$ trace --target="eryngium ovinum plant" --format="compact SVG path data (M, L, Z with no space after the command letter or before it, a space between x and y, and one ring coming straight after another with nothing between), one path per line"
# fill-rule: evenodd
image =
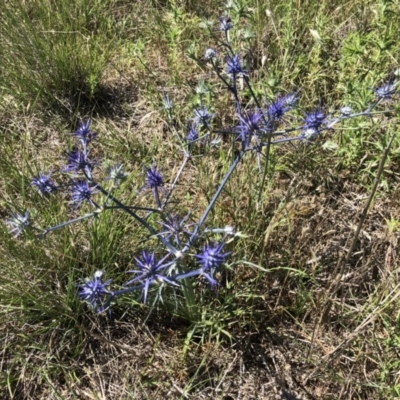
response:
M31 180L31 186L44 197L52 196L61 191L68 191L71 203L78 209L85 204L93 210L81 216L44 229L40 228L31 221L29 211L13 214L7 222L15 238L27 230L33 231L38 238L43 238L53 231L84 220L98 218L104 213L118 209L124 212L145 228L160 244L155 248L149 248L134 256L135 262L124 285L114 288L111 279L105 279L105 271L97 270L93 276L77 284L77 295L99 314L108 310L120 296L137 295L145 304L154 292L160 299L162 290L167 287L183 293L188 314L196 314L195 293L192 279L200 276L214 291L219 284L216 274L224 267L231 253L231 242L242 235L232 227L206 227L206 221L224 187L240 163L254 158L245 155L256 154L260 169L261 188L263 186L268 165L270 146L286 142L310 144L325 130L331 130L343 120L358 117L367 117L388 111L377 108L396 94L398 80L393 77L380 87L372 89L375 93L375 100L366 110L354 112L349 106L344 105L337 112L329 114L321 105L299 117L298 106L299 92L289 92L268 103L262 102L255 96L250 80L250 73L244 69L240 55L235 50L230 38L230 31L235 27L229 18L221 17L218 30L208 23L204 24L214 35L219 50L209 47L199 62L206 61L230 93L234 102L233 112L237 122L235 127L216 129L214 121L215 116L204 103L200 84L200 105L196 108L184 134L174 123L172 101L167 95L164 99L164 110L168 116L176 136L183 150L184 158L177 175L167 190L161 167L155 164L146 168L146 189L153 194L156 208L149 208L126 205L115 196L115 190L127 176L121 164L110 166L106 177L97 176L96 162L90 158L88 149L98 137L91 131L90 121L84 121L73 134L78 142L76 149L67 153L67 163L61 172L68 175L69 184L59 185L54 181L50 172L43 172ZM170 198L197 142L203 149L215 142L221 134L230 136L238 150L227 173L222 180L208 205L197 222L191 221L189 215L179 215L175 213L176 201L172 206ZM239 90L239 82L246 87L251 99L243 99ZM243 108L244 103L253 103L251 108Z

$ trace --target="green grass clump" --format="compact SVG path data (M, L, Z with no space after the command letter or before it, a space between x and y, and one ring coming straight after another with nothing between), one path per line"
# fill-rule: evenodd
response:
M3 61L0 68L1 79L0 84L3 95L11 96L31 107L37 104L57 110L73 112L88 104L93 106L101 96L102 86L102 77L106 66L111 57L114 40L112 26L111 12L115 3L113 0L100 2L74 1L31 1L26 3L12 0L5 3L0 10L1 36L0 55Z

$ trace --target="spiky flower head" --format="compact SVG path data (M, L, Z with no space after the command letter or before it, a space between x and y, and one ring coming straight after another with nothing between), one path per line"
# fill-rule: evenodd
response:
M67 165L62 169L66 172L73 172L77 173L78 172L83 171L89 174L91 173L92 167L91 163L89 162L87 157L82 151L78 150L74 150L67 152Z
M84 201L87 201L95 207L97 208L97 207L96 203L92 200L92 195L98 192L96 189L96 186L91 187L87 181L78 181L73 183L72 190L72 197L71 195L72 201L70 202L78 204L75 206L80 207Z
M280 120L289 109L280 99L278 99L270 105L268 109L268 113L270 120Z
M89 120L85 121L82 121L79 125L78 129L72 134L76 137L83 143L86 144L93 140L97 135L98 134L94 133L90 130L90 127L91 121Z
M116 163L113 165L108 165L106 166L106 170L108 175L106 179L107 180L112 180L115 187L118 187L120 183L124 182L127 178L128 174L124 172L124 165L122 164Z
M189 214L182 218L180 215L168 213L164 220L161 224L166 229L164 232L160 232L167 238L174 236L178 242L179 235L183 234L190 235L190 233L186 229L187 225L186 222L191 214Z
M269 106L268 111L269 118L272 120L278 120L282 119L285 114L286 113L295 107L298 99L296 93L291 93L278 99Z
M196 108L194 111L195 116L193 119L196 124L208 126L209 122L213 119L214 114L210 113L210 112L207 107L203 106L202 107Z
M326 121L326 114L320 107L305 115L305 123L303 129L303 134L302 134L305 139L310 139L314 137L319 134L322 126Z
M346 117L347 117L351 115L353 111L351 107L349 106L343 106L345 107L341 107L339 111L340 111L341 116Z
M310 130L310 129L314 131L319 132L321 127L325 121L326 117L325 111L320 108L317 108L306 115L304 122L304 130Z
M102 277L104 273L101 271L96 271L94 274L94 279L86 278L83 285L78 285L79 289L78 296L83 300L88 302L91 308L95 309L98 313L104 311L103 307L105 298L114 294L105 288L110 285L112 281L111 279L104 282L102 281Z
M164 184L164 180L163 176L157 169L156 165L154 165L149 168L146 168L146 175L147 181L145 187L146 188L157 189L158 187L162 187Z
M223 252L224 242L220 242L222 243L217 243L206 245L201 253L195 256L198 260L201 266L201 271L203 276L208 280L213 288L218 282L213 278L215 271L219 270L224 263L225 263L227 258L230 254L230 252L226 253Z
M12 215L12 217L6 221L6 223L9 227L10 228L10 232L12 235L13 233L15 238L19 236L22 232L31 227L30 216L29 210L24 212L26 213L22 214L16 213Z
M283 103L285 105L291 109L295 107L296 107L298 100L298 92L292 92L282 97L281 100Z
M143 296L144 303L146 303L149 289L151 286L157 283L168 283L175 286L180 286L175 282L166 276L167 268L172 265L176 261L165 262L169 255L167 255L159 261L156 260L155 252L149 252L145 250L142 253L142 257L140 258L135 257L136 263L139 269L137 270L131 270L127 272L130 273L139 274L135 278L127 282L124 286L128 286L135 282L139 281L144 283Z
M31 180L31 186L32 186L43 196L47 196L57 190L57 186L51 179L51 172L49 173L42 172Z
M378 99L387 100L391 99L395 94L397 89L397 86L399 82L392 79L386 83L375 89L372 89L375 93L377 95Z
M195 124L191 124L189 131L186 137L187 141L191 143L192 143L198 140L199 138L199 133Z
M215 58L217 57L217 52L216 50L212 48L207 48L205 52L204 58L206 61L210 61Z
M220 30L226 32L232 29L233 28L233 24L230 18L225 16L224 16L220 18Z
M260 129L260 122L262 118L262 114L257 111L248 111L246 114L240 115L240 124L238 128L240 129L240 133L239 137L242 142L250 141L252 135L257 133Z
M246 71L242 69L240 58L238 54L234 54L234 55L228 57L227 64L227 74L234 75L242 74L246 74Z

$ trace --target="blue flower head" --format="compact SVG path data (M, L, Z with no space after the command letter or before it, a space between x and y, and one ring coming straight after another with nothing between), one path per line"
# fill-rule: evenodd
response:
M318 108L306 115L304 122L304 131L311 130L309 131L314 131L316 134L319 133L321 127L325 121L326 117L325 111L320 108Z
M186 222L189 218L190 214L189 214L182 218L178 215L168 213L164 220L161 224L166 229L164 232L160 232L167 238L174 236L179 243L179 235L183 234L190 235L190 233L186 229Z
M90 130L90 124L91 124L90 120L86 120L88 121L81 122L76 132L72 134L79 139L82 143L86 144L93 140L97 135Z
M31 227L30 216L29 210L24 213L26 214L20 214L16 213L11 216L13 217L6 221L6 223L9 227L10 229L10 233L13 234L14 233L15 238L19 236L22 232Z
M83 300L88 302L91 308L95 309L98 313L104 311L103 307L105 298L114 294L106 289L110 284L113 281L110 279L104 282L102 282L103 271L96 271L93 280L86 278L84 284L78 285L79 289L78 296Z
M218 282L213 278L215 271L219 270L224 263L225 263L227 258L230 254L230 252L226 253L223 253L224 242L217 244L212 244L206 245L201 253L195 256L198 260L201 266L201 271L203 276L208 280L213 288Z
M268 113L270 120L280 120L288 110L288 109L283 102L279 99L273 103L269 106L268 111Z
M291 93L278 99L270 105L268 109L268 113L270 120L278 120L282 119L285 114L289 111L294 108L297 102L297 96L295 93Z
M195 125L193 124L192 124L189 129L189 131L186 137L186 138L188 142L192 143L198 140L199 138L199 133Z
M305 123L303 129L303 138L310 139L314 137L319 134L322 126L326 121L326 113L320 108L318 108L313 111L309 113L305 116Z
M246 141L251 139L252 135L256 133L260 130L260 123L262 116L261 112L255 111L249 111L244 115L240 115L240 124L238 128L240 129L240 133L239 137L242 142L246 142Z
M92 195L96 193L97 193L96 186L92 187L90 187L88 182L86 181L76 181L78 182L74 182L72 189L72 203L76 203L78 208L79 207L80 207L84 201L87 201L95 207L97 208L98 207L96 203L92 200Z
M51 179L51 173L47 174L43 172L38 175L38 176L33 178L31 181L31 186L33 186L41 195L46 196L56 191L57 190L57 186Z
M220 30L226 32L232 29L233 28L233 24L230 18L225 16L224 16L220 18Z
M397 86L399 82L392 79L391 78L388 82L375 89L372 89L375 93L377 95L378 99L387 100L391 99L395 94L397 89Z
M204 59L207 61L209 61L217 57L217 52L216 50L212 48L207 48L205 52Z
M209 122L210 122L214 115L215 114L210 113L207 107L201 106L203 107L196 108L194 111L195 116L193 119L196 124L208 126Z
M79 150L72 150L67 153L67 159L68 164L64 167L64 171L67 172L74 172L76 173L80 171L85 171L85 172L90 174L91 170L92 170L92 166L83 152Z
M241 62L238 54L234 54L236 55L229 56L227 62L227 74L234 75L242 74L246 74L246 71L242 69Z
M164 180L163 176L157 169L156 165L151 166L153 167L147 168L146 167L147 182L145 186L145 188L157 189L158 187L162 187L164 184Z
M349 106L343 106L345 107L341 107L339 111L340 111L341 116L345 117L349 117L353 112L352 108Z
M154 252L151 253L146 250L142 252L142 256L140 259L135 257L136 263L139 269L135 270L127 271L130 273L139 274L135 278L127 282L125 285L126 286L130 285L135 282L140 281L144 284L143 295L144 293L144 303L146 303L149 289L151 286L157 283L168 283L175 286L179 286L176 282L164 275L168 267L176 261L165 262L169 254L160 260L158 262Z

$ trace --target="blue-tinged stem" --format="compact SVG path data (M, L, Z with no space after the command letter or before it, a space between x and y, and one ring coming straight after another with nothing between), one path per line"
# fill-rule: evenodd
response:
M83 216L67 221L52 227L46 229L41 232L41 236L45 236L49 233L56 230L72 224L89 218L97 216L102 211L101 209L97 209L91 213L83 215Z
M122 209L130 215L142 225L149 230L150 233L158 237L159 240L170 250L172 254L178 253L178 250L168 241L163 237L158 235L157 234L157 231L142 218L139 216L128 207L126 206L116 198L112 195L99 184L97 186L101 192L109 197L109 199L119 206Z
M160 196L159 195L158 188L156 187L153 188L153 192L156 202L156 203L159 209L161 210L162 205L161 204Z
M136 206L125 206L125 208L127 208L136 210L153 212L157 213L161 213L161 211L153 208L144 207ZM104 205L103 207L105 210L118 209L125 209L118 206L108 206Z
M188 251L194 243L197 237L198 232L205 221L208 215L214 206L214 205L221 193L224 187L234 171L242 159L245 153L245 150L241 150L232 164L230 168L223 179L215 194L207 208L203 214L201 218L188 241L185 247L182 251L184 253Z
M260 202L265 183L266 177L267 176L270 163L270 149L271 147L272 133L268 134L266 148L267 146L265 157L266 158L265 163L262 179L257 201ZM248 77L245 77L244 79L252 97L254 100L262 116L263 121L267 127L270 123L267 121L263 112L260 104L250 84Z

